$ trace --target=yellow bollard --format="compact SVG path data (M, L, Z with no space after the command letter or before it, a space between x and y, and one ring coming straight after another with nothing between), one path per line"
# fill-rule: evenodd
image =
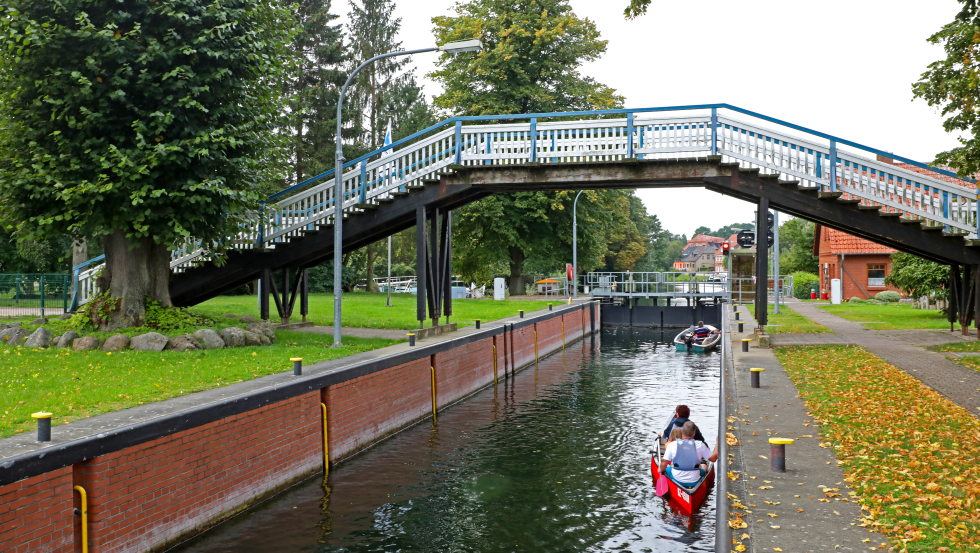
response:
M75 485L73 489L79 492L81 500L81 511L82 553L88 553L87 510L87 494L83 487Z
M565 345L565 327L563 319L562 322L562 347L564 351Z
M321 402L323 429L324 462L325 478L329 472L328 439L327 410L326 404L322 403Z
M433 423L434 425L437 421L436 406L436 392L435 371L434 366L430 366L431 376L431 385L432 401Z
M494 382L496 386L498 379L498 370L497 353L497 349L495 345L493 345L493 356L494 378Z

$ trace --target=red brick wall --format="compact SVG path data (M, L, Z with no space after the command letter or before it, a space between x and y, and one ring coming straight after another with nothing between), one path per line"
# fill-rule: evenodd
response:
M14 553L41 551L57 553L69 553L73 551L74 529L72 470L68 467L31 478L0 488L0 551Z
M840 270L840 256L831 254L820 254L819 259L819 266L820 286L830 297L830 279L840 278L842 282L843 301L845 301L853 297L864 298L873 297L881 291L890 290L902 293L900 289L889 285L872 287L868 286L868 264L885 264L885 275L890 274L892 265L891 256L887 254L853 254L844 256L844 265L847 272Z
M566 343L583 336L590 323L587 309L576 311L444 352L380 371L135 446L0 488L0 551L48 551L69 553L81 550L80 525L71 508L80 505L71 487L77 483L87 489L89 500L89 551L101 553L133 552L159 549L204 530L301 478L321 470L323 458L321 400L328 406L330 460L341 460L400 429L431 416L431 367L435 366L437 402L440 409L493 382L493 345L497 347L498 377L535 361L535 330L539 357L561 348L563 319Z

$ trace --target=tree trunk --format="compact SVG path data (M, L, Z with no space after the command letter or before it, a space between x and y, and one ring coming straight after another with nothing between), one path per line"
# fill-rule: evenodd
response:
M510 264L510 268L509 291L511 296L521 296L526 295L526 291L523 273L523 265L525 258L524 252L519 247L513 246L509 246Z
M374 267L377 256L376 244L372 244L367 247L367 269L366 276L367 274L366 291L370 293L380 293L380 289L374 279L375 277Z
M86 239L84 237L79 240L72 241L72 266L74 267L88 261L88 249Z
M150 237L133 240L126 237L125 232L118 230L103 239L106 258L105 269L98 281L100 292L108 291L111 299L119 303L116 309L108 311L108 318L103 319L93 310L93 320L102 332L121 328L142 326L145 322L146 299L158 301L164 307L172 307L169 291L169 252L166 246L155 243Z

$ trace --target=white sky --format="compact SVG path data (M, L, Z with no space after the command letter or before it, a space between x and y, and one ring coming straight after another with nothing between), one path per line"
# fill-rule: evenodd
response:
M625 95L627 108L710 103L727 103L920 161L930 162L937 153L957 145L954 137L943 132L940 114L920 100L912 101L911 85L930 62L942 58L942 48L927 43L925 39L953 19L960 6L955 0L912 1L908 0L828 0L812 3L781 0L673 2L654 0L647 15L629 22L621 14L629 0L571 0L577 15L592 19L608 43L607 53L600 61L585 65L581 71ZM637 194L670 232L691 234L701 224L713 228L752 220L754 205L701 189L638 189ZM401 39L406 50L434 44L430 18L449 13L456 0L396 0L396 14L402 18ZM434 68L435 54L416 56L413 60L428 97L439 92L438 85L423 76ZM335 0L332 10L346 20L347 3ZM676 209L676 205L699 206L692 210Z

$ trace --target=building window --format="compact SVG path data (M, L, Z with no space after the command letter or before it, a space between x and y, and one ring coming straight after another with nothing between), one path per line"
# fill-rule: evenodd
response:
M881 287L885 286L885 282L886 266L883 264L870 264L868 267L868 286L877 286Z

